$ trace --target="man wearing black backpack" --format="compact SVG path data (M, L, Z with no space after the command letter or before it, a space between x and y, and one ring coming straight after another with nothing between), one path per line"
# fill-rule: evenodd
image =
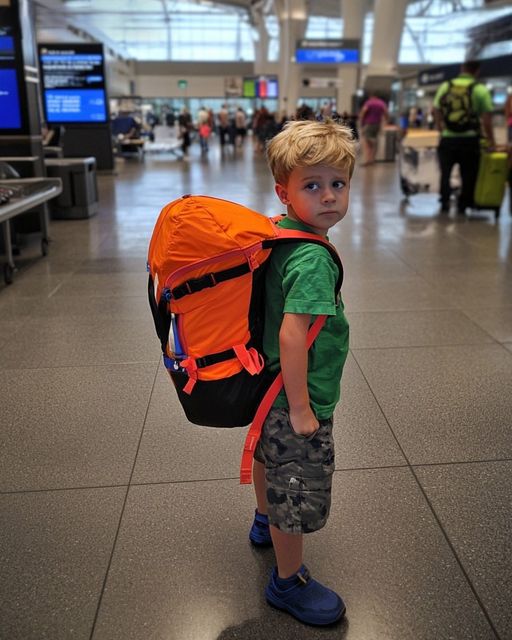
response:
M438 152L441 174L440 194L441 198L441 213L448 213L450 201L450 176L454 165L459 164L462 185L457 205L458 214L464 215L467 208L471 208L474 203L474 190L478 173L480 153L480 138L484 135L491 150L495 145L492 124L492 98L487 88L476 80L479 72L479 63L475 61L467 61L462 65L460 75L454 79L443 83L438 89L434 101L436 125L441 134Z

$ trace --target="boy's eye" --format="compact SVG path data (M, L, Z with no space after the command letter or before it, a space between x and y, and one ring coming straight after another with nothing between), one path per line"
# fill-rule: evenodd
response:
M338 189L342 189L345 185L344 181L340 180L337 180L332 183L333 188Z
M313 182L312 183L308 183L305 185L305 189L311 191L318 189L318 184Z

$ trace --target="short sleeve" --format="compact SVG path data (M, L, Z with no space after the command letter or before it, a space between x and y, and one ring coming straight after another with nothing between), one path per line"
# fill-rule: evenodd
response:
M338 268L331 257L327 249L316 244L301 245L300 250L293 252L286 262L283 277L284 313L289 313L319 315L323 314L331 316L336 315L335 287L338 275Z
M479 83L474 88L474 96L476 100L476 111L480 114L494 111L493 110L492 98L488 89L484 85Z
M438 89L435 95L433 103L435 108L440 108L440 101L441 97L445 94L448 89L448 84L447 82L443 82Z

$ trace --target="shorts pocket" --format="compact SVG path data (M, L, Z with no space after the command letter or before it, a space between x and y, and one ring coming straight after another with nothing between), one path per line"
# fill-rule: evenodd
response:
M289 476L285 478L274 471L267 479L267 504L270 523L286 533L310 533L321 529L326 523L329 515L331 503L332 473L319 477L303 477Z

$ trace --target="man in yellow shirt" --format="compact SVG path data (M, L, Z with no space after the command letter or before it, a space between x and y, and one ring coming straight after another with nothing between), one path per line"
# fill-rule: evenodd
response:
M466 209L473 206L474 187L477 179L480 155L480 138L483 132L490 148L495 146L492 124L492 98L487 88L477 81L480 64L476 61L469 61L462 64L461 73L455 79L443 83L438 89L434 101L436 125L441 134L438 152L441 174L440 192L441 196L441 213L448 213L450 202L450 175L454 165L459 164L462 185L457 205L458 214L465 215Z

